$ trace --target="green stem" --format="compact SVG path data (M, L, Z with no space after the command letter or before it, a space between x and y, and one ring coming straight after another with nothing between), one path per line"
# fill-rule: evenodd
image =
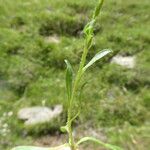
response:
M74 139L72 133L72 120L71 122L72 116L72 112L73 102L76 92L76 91L78 87L78 85L82 75L82 70L84 66L86 61L86 57L88 52L88 48L85 47L87 46L85 46L82 56L79 68L74 82L72 94L70 101L69 107L68 110L68 118L67 123L69 135L69 143L72 150L75 150L75 146Z
M75 79L73 86L71 98L69 100L70 104L69 102L68 113L67 123L69 138L69 144L71 148L71 150L76 150L76 144L75 144L72 132L72 111L74 98L78 87L78 85L82 76L83 72L83 68L86 62L86 58L88 53L88 51L90 47L89 45L91 45L91 42L93 38L93 34L92 36L93 33L92 32L90 36L91 36L90 41L87 36L86 38L85 43L85 44L83 52L80 63L78 71L76 76ZM96 19L96 18L98 15L100 11L103 4L104 0L100 0L102 1L99 1L99 3L94 12L93 17L92 19Z

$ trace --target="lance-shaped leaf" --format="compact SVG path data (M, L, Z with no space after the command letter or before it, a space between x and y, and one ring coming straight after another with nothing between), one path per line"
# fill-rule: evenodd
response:
M68 98L69 100L71 98L72 90L73 74L73 70L71 65L68 60L65 60L66 66L67 64L66 75L66 86Z
M14 150L53 150L50 148L44 148L40 147L28 146L18 146L18 147L11 149Z
M87 65L83 68L83 72L97 61L99 60L111 52L112 52L112 50L106 49L104 50L103 50L96 54Z
M95 138L91 137L85 137L83 138L77 142L77 145L79 145L85 142L90 141L91 141L103 146L103 147L107 148L111 150L123 150L123 149L117 146L105 143Z
M57 147L45 148L41 147L29 146L19 146L12 149L10 150L56 150L67 149L69 146L67 143L65 144Z
M80 109L75 116L71 119L71 123L72 122L80 115Z
M102 6L104 2L104 0L100 0L99 3L96 8L94 12L93 18L96 18L99 14L101 10Z
M69 132L67 124L66 126L62 126L60 129L63 133L68 132Z
M84 33L86 36L93 35L94 26L95 22L95 19L93 19L88 23L87 23L86 27L85 25L83 32L84 30Z

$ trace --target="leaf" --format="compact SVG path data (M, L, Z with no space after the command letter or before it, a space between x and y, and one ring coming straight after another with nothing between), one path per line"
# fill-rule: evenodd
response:
M78 113L69 121L73 122L80 114L80 111L78 111Z
M83 72L97 61L105 56L111 52L113 51L111 50L106 49L104 50L103 50L96 54L87 65L83 68Z
M44 148L40 147L28 146L18 146L18 147L11 149L14 150L53 150L50 148Z
M86 43L87 46L87 49L90 49L92 45L93 37L92 33L91 35L87 36L87 42L86 40L87 45Z
M65 60L66 66L67 64L66 75L66 86L68 98L69 100L71 97L72 92L72 88L73 74L73 70L71 65L68 60Z
M116 146L109 144L103 142L95 138L91 137L85 137L81 139L77 142L77 146L78 145L85 142L90 141L92 141L103 146L103 147L113 150L123 150L123 149L117 146Z
M62 148L63 149L68 148L69 144L68 146L68 143L65 144L57 147L45 148L41 147L27 146L19 146L12 149L10 150L57 150Z
M101 10L102 6L104 2L104 0L101 0L97 6L94 12L93 18L96 18L99 14Z
M95 20L96 19L93 19L88 23L87 24L84 29L85 30L83 30L85 35L88 36L93 35L93 31Z
M66 125L67 126L62 126L60 129L63 133L68 132L68 126Z

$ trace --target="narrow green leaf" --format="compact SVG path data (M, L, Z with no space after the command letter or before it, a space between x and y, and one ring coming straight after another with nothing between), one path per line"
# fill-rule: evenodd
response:
M40 147L28 146L18 146L18 147L11 149L14 150L53 150L50 148L44 148Z
M91 35L87 36L86 42L87 42L86 46L87 44L87 49L90 49L92 45L93 37L92 33Z
M68 60L65 60L66 66L67 64L66 75L66 86L68 98L69 100L71 98L72 90L73 74L73 70L71 65Z
M62 126L60 129L63 133L68 132L68 126Z
M104 2L104 0L100 0L99 2L99 6L98 4L94 12L93 18L95 19L99 14L101 10L102 6Z
M88 23L87 24L85 27L83 31L84 31L84 33L86 36L93 35L94 26L95 22L95 19L93 19Z
M99 60L111 52L113 51L106 49L102 51L101 51L95 55L87 65L83 68L83 72L97 61Z
M80 115L80 111L78 111L76 115L71 119L71 123L72 122Z
M81 145L79 144L89 141L91 141L101 145L106 148L113 150L123 150L123 149L117 146L116 146L109 144L103 142L95 138L91 137L85 137L81 139L77 142L77 145Z
M70 147L69 146L69 145L67 142L66 144L58 146L58 147L45 148L41 147L29 146L19 146L12 149L10 150L57 150L62 148L63 149Z

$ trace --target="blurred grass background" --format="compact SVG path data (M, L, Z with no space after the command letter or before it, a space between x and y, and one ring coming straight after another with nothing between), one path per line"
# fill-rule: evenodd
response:
M8 150L16 145L27 144L27 145L34 144L37 139L43 135L52 135L58 134L59 128L66 122L66 108L67 104L65 92L65 68L64 59L68 59L73 65L75 69L77 69L83 47L83 40L82 31L84 26L88 21L96 4L97 0L68 0L0 0L0 123L0 150ZM101 16L97 22L95 30L95 43L91 49L88 56L88 61L98 51L106 48L110 48L114 51L112 55L104 59L100 62L96 63L84 78L83 80L89 80L83 94L83 108L80 116L74 125L76 129L80 129L80 134L85 130L90 133L89 129L102 132L107 142L121 146L127 150L150 150L150 142L149 138L150 132L149 123L150 93L149 89L150 83L150 26L150 5L149 0L110 0L105 2ZM41 105L43 100L47 106L52 106L56 104L64 104L64 111L60 118L49 124L40 125L36 128L28 129L23 126L23 123L18 120L16 115L18 110L23 107ZM125 56L136 56L136 67L132 69L124 68L115 64L109 63L112 57L118 54ZM8 125L9 131L6 135L3 135L3 127ZM55 41L49 40L55 36ZM96 146L94 150L100 150Z

